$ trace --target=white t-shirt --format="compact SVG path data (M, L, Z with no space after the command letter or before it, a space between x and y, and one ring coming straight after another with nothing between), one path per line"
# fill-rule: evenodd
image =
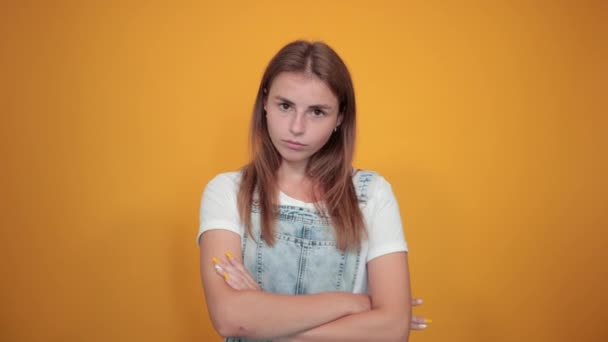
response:
M370 260L389 253L407 251L408 249L403 230L398 204L389 183L377 173L368 186L367 193L368 200L366 205L361 207L367 231L367 239L362 242L361 249L361 260L366 260L365 264L360 262L353 292L358 293L367 293L367 272L366 265ZM237 206L237 197L241 174L240 171L220 173L208 183L203 193L200 210L200 224L197 236L197 246L200 237L206 230L222 229L234 232L242 238L246 234L244 226L240 222ZM314 210L314 204L301 201L280 192L279 200L281 205L288 205L308 208ZM353 181L356 187L360 171L353 176Z

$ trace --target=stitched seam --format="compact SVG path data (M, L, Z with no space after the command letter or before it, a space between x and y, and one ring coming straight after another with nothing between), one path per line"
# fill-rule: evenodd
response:
M303 283L303 279L307 263L308 249L308 247L301 245L302 248L301 251L299 263L298 273L296 285L295 294L304 294L305 292L304 284Z

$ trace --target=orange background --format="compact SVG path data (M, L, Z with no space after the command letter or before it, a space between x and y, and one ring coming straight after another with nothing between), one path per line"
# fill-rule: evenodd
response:
M414 311L435 321L427 331L412 333L411 341L607 341L607 160L608 2L599 1L365 1L309 1L305 2L261 1L156 2L104 1L3 2L0 8L1 226L0 340L10 341L216 341L208 318L198 272L197 226L199 201L205 184L218 172L236 169L247 161L247 128L254 97L264 67L274 53L287 42L299 38L324 40L334 47L352 70L361 117L355 166L379 171L391 182L399 200L409 245L413 293L427 302Z

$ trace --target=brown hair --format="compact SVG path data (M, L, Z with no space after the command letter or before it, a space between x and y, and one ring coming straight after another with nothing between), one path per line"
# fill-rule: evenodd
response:
M318 187L320 193L313 191L315 203L322 202L323 208L315 205L320 214L329 216L335 231L338 249L344 250L358 247L365 234L364 222L352 180L352 161L354 152L356 125L356 110L354 90L350 74L345 64L332 48L322 42L310 42L299 40L287 44L272 58L263 75L258 91L254 107L250 130L251 162L243 167L238 199L239 215L248 233L252 235L251 211L256 193L260 214L261 234L268 245L274 245L274 224L276 220L278 196L277 171L283 158L275 148L269 136L264 108L265 97L274 79L282 72L303 72L312 73L325 82L336 96L339 104L339 113L343 115L343 120L337 131L333 133L326 144L310 158L307 167L307 174Z

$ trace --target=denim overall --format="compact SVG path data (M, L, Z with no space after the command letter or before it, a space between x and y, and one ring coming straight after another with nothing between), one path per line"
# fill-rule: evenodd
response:
M334 291L352 292L360 261L360 250L342 252L337 247L333 229L328 219L320 215L313 209L289 205L280 205L275 231L275 244L271 248L265 243L260 232L260 209L254 204L252 208L252 231L255 241L247 233L242 244L244 265L263 291L281 294L300 295ZM367 188L375 173L368 171L359 171L358 180L355 186L360 208L367 204ZM230 337L224 340L230 342L247 342L256 340Z

